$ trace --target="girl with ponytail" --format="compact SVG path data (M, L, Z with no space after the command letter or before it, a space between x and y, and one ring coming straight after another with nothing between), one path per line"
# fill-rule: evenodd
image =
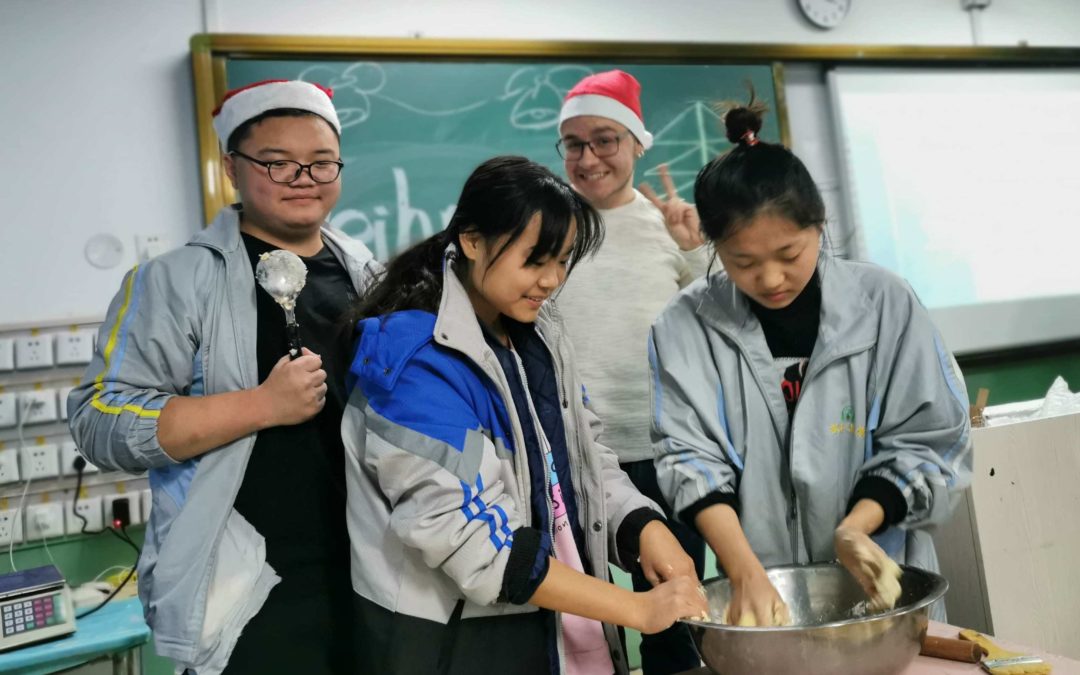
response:
M520 157L498 157L481 164L468 179L447 230L418 244L389 263L384 277L362 300L357 348L350 374L350 396L343 423L355 600L365 645L359 671L386 674L479 672L607 675L629 672L615 624L653 633L706 610L691 562L670 532L655 504L639 494L619 468L615 454L595 441L601 427L591 411L552 297L578 261L596 251L604 232L595 210L549 170ZM640 565L663 583L647 593L632 593L607 582L609 562L625 567Z

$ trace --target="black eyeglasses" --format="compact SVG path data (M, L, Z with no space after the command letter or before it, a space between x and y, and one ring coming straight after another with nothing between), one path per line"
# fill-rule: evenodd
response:
M289 184L299 179L305 168L314 182L324 184L336 181L344 165L343 161L327 160L322 160L306 164L291 160L283 160L263 161L234 150L228 153L240 157L265 168L271 181L282 184Z
M619 133L608 133L602 134L589 141L585 141L577 139L560 139L556 144L556 150L563 159L574 161L581 159L587 145L596 158L603 158L615 155L619 149L620 138L630 134L630 130Z

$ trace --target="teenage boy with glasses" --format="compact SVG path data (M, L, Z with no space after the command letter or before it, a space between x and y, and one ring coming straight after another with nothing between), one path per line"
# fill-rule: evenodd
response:
M351 330L339 330L342 317L379 267L365 246L327 228L326 218L340 196L340 124L328 90L304 81L269 81L231 92L214 115L214 127L225 150L224 168L241 201L220 211L214 222L183 246L132 269L111 304L83 383L69 397L70 428L81 450L96 466L131 472L148 471L154 501L139 564L139 591L159 652L190 673L236 675L279 672L334 675L353 671L348 536L345 523L344 456L339 427L345 403L344 379L351 357ZM254 268L261 253L285 249L304 258L308 280L295 305L304 354L289 360L283 310L255 283Z

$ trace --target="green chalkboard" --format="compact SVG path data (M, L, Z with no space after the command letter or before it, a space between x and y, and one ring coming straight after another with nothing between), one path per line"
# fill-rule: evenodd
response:
M497 154L522 154L563 174L563 165L556 152L558 114L565 92L586 74L619 67L633 74L642 83L642 105L647 127L656 136L655 145L639 163L637 181L654 176L656 166L666 162L684 195L691 195L694 176L704 163L729 147L711 103L718 100L747 97L745 82L752 82L760 97L772 105L775 99L771 66L644 65L487 62L390 62L386 61L326 62L283 60L238 60L227 64L228 88L270 78L300 78L332 87L342 126L342 156L345 163L341 199L331 216L331 223L365 242L380 260L445 227L465 178L477 164ZM762 137L776 142L780 136L776 115L769 115Z
M639 162L635 181L649 180L658 188L657 165L667 163L683 196L691 199L693 179L703 163L730 148L712 105L721 100L746 100L748 82L771 109L760 136L774 142L785 139L782 89L777 87L778 66L767 60L713 58L710 52L677 46L452 41L338 40L327 38L273 38L266 36L196 36L192 41L206 218L234 197L218 168L219 152L205 118L225 90L266 79L299 78L331 86L342 123L342 157L345 162L341 199L331 215L331 223L365 242L381 260L446 226L465 178L480 162L499 154L523 154L563 175L563 165L554 147L558 137L558 113L566 91L587 74L618 67L631 73L642 83L642 104L646 125L656 142Z

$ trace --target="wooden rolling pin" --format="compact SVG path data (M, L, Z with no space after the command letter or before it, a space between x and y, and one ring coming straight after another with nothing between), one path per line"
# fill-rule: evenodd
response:
M926 656L970 663L978 663L986 653L984 649L976 643L963 640L926 635L923 641L920 654Z

